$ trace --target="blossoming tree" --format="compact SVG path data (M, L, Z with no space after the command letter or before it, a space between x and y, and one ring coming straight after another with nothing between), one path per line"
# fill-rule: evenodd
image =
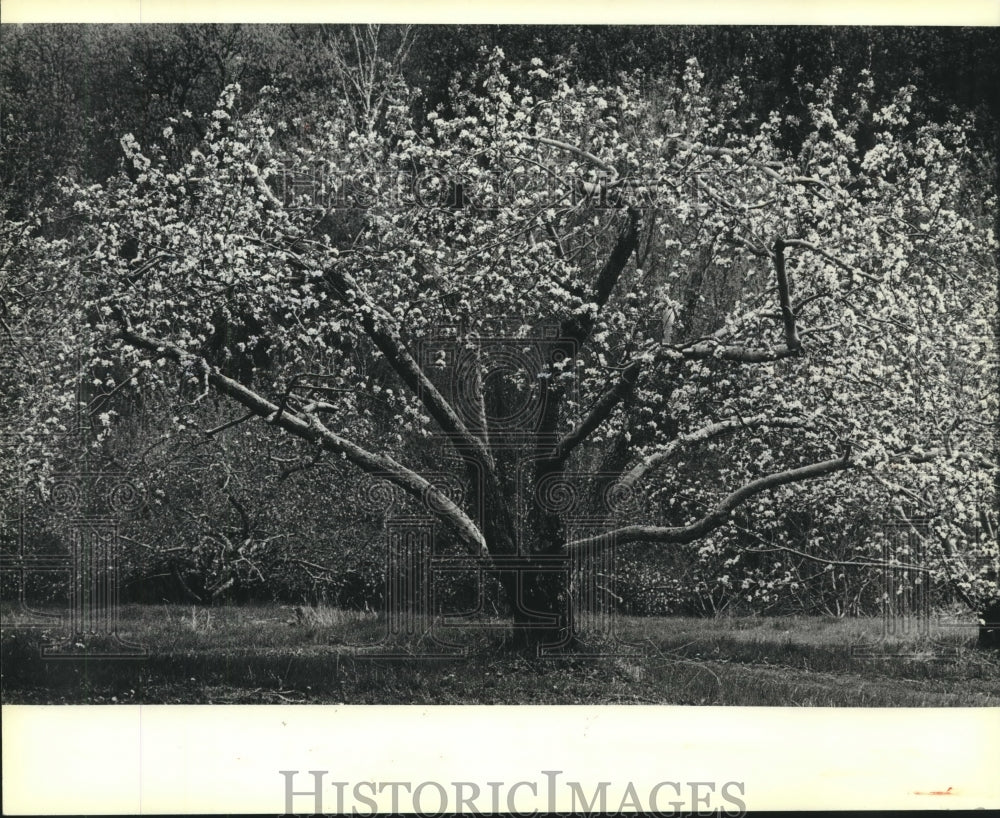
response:
M804 91L811 94L809 136L793 155L780 146L781 113L755 124L735 120L735 107L703 93L696 63L676 88L627 77L613 87L576 86L542 63L510 67L498 53L453 89L450 106L417 120L401 87L388 97L379 124L359 133L334 109L307 121L280 122L268 97L241 114L238 88L226 89L203 142L180 165L165 158L187 111L166 126L159 148L124 139L128 174L109 185L73 191L81 236L57 267L83 291L78 340L114 389L124 382L145 390L180 372L185 403L214 393L232 403L234 422L264 423L301 442L304 458L337 457L389 483L437 517L443 535L498 571L523 645L565 642L574 587L559 561L613 546L728 548L735 513L751 511L763 527L822 488L830 516L866 495L888 507L934 483L947 499L932 531L936 571L960 561L963 589L977 602L996 593L989 542L970 563L970 531L980 522L997 474L991 424L997 413L996 245L963 127L913 123L906 88L888 106L873 106L873 79L861 76L849 111L834 103L841 76ZM447 486L428 465L444 457L462 490Z

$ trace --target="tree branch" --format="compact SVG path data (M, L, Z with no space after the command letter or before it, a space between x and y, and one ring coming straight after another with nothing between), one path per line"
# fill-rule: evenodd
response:
M849 451L842 457L768 475L753 481L729 495L704 517L689 525L676 527L634 525L567 543L567 549L572 551L590 547L602 548L613 542L618 545L634 542L665 544L686 544L702 538L725 523L732 511L752 497L763 492L783 485L822 477L851 467Z
M759 170L766 176L779 184L788 185L798 184L815 186L829 189L829 185L816 177L794 176L785 178L776 168L782 167L777 163L766 163L746 157L745 165ZM694 153L718 158L726 156L736 159L743 158L738 152L727 148L693 144L680 139L675 139L676 146L682 150L688 150Z
M658 468L685 447L708 441L724 434L741 430L764 427L783 428L803 428L807 426L806 421L794 418L772 418L765 415L758 415L747 419L733 418L708 425L688 434L680 436L671 441L661 450L647 456L620 479L619 484L626 488L630 488L653 471Z
M962 450L954 450L950 451L946 448L935 448L929 450L913 449L894 453L887 461L894 463L921 464L941 459L963 459L970 460L980 468L991 469L996 467L996 463L991 461L990 458L980 452L974 452Z
M567 357L575 355L592 333L598 314L607 302L629 259L638 246L641 218L638 210L629 207L628 221L621 231L610 255L592 285L589 303L594 305L594 309L563 321L560 326L560 339ZM541 382L543 400L546 410L539 429L537 454L543 468L551 468L553 463L547 460L546 448L555 435L562 392L551 384L548 378ZM586 435L570 446L575 447ZM585 433L590 434L593 428Z
M343 271L328 268L323 275L332 285L344 301L351 301L350 292L360 304L361 321L363 329L406 385L421 401L430 415L461 452L474 453L485 468L492 471L493 461L484 442L470 431L455 410L434 385L406 347L399 335L392 327L392 318L390 314L367 298L360 286L351 275ZM291 255L292 259L307 269L314 269L297 256Z
M669 347L686 359L693 360L699 360L715 358L743 363L756 363L771 362L799 355L801 349L780 345L770 348L750 348L737 345L727 345L712 341L698 343L687 347Z
M638 246L641 215L638 208L628 204L629 219L627 224L620 233L610 256L595 281L589 302L597 306L597 313L605 305L629 258ZM541 136L528 136L530 140L572 153L584 159L610 175L617 177L617 170L592 153L565 141ZM585 317L569 322L566 328L569 332L569 336L580 345L589 335L594 323L594 314L588 313ZM555 240L558 252L562 255L562 246L551 225L547 224L550 236Z
M236 401L253 413L291 434L318 445L324 450L340 455L367 473L377 473L423 503L430 499L429 505L437 516L454 526L462 540L477 554L486 553L486 545L482 534L469 517L449 498L437 489L424 477L388 456L375 454L327 429L314 416L304 417L286 410L280 413L278 406L237 381L227 377L200 358L205 367L208 383L220 393ZM167 356L178 363L196 356L173 344L146 337L134 331L119 309L119 315L125 327L120 334L121 338L134 347Z
M227 494L227 498L229 503L236 509L240 516L242 525L242 536L244 540L251 538L253 526L249 513L244 504L231 494Z
M976 602L962 587L960 580L968 581L973 577L967 565L963 565L962 577L952 573L951 566L959 561L954 548L946 537L942 536L931 527L929 533L933 533L941 544L947 559L942 561L942 570L949 582L949 586L971 610L978 611L980 606ZM910 532L922 541L927 540L927 530L921 531L906 514L901 504L896 504L895 509L896 513L907 525Z
M576 447L584 441L606 420L617 405L634 389L642 367L638 360L627 366L622 372L617 382L600 396L587 415L577 426L558 442L546 459L548 468L557 468L562 466Z
M801 347L801 342L798 335L795 316L791 307L789 286L786 273L784 252L785 244L783 240L778 237L773 244L773 258L776 272L782 321L784 326L786 346L790 350L799 351Z
M804 249L819 255L823 258L840 267L846 271L873 282L880 283L880 279L877 277L862 271L852 266L828 252L807 241L800 239L788 239L783 242L785 248L795 248Z
M770 362L800 355L802 351L802 345L797 326L795 314L791 306L790 289L786 271L784 251L787 246L792 246L792 242L787 242L778 237L774 243L770 256L775 264L781 320L784 328L785 345L781 346L754 349L736 345L724 345L715 338L710 338L680 347L668 347L687 359L692 360L716 358L743 363L755 363Z
M612 252L594 281L587 302L596 306L596 309L575 317L563 323L562 332L563 337L576 342L578 348L589 338L600 310L604 307L627 264L629 259L638 246L641 217L638 210L630 208L628 214L628 221L619 234Z
M241 424L251 419L256 416L252 411L246 414L211 429L205 430L204 433L207 437L212 437L217 434Z
M617 177L617 170L611 165L605 162L595 155L570 143L560 140L539 136L527 136L528 139L575 154L591 163L597 167L613 176Z
M303 464L299 464L283 469L279 475L278 480L287 480L292 474L309 469L317 465L324 453L322 449L318 449L313 457L307 462Z

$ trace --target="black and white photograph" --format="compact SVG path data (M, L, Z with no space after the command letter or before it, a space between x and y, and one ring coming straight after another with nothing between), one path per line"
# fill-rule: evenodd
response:
M962 26L376 24L360 23L11 24L0 29L0 695L4 705L583 705L865 708L996 708L1000 703L1000 380L997 185L1000 154L1000 28ZM735 814L747 808L737 782L719 781L709 794L685 790L679 801ZM482 791L479 810L513 809L505 791ZM606 809L658 809L641 795ZM351 797L351 788L327 791L328 811ZM274 771L275 812L288 783ZM294 788L314 787L303 767ZM946 781L924 794L948 796Z

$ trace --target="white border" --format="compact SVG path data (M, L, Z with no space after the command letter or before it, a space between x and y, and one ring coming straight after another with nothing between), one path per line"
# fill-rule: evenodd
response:
M491 0L287 0L96 0L5 0L0 7L0 21L7 23L52 22L96 23L233 22L278 23L325 22L439 23L615 24L860 25L906 25L979 26L1000 25L1000 4L995 0L759 0L555 0L508 0L502 3Z
M3 711L4 814L282 813L286 784L280 770L298 770L296 790L311 788L310 770L327 770L325 781L348 781L348 797L355 782L438 782L450 790L454 781L475 782L487 793L487 783L537 782L537 799L522 788L517 810L548 810L544 771L562 771L560 782L577 780L589 794L598 781L610 781L608 810L613 811L629 781L643 799L659 781L677 781L686 793L690 782L713 782L718 793L725 781L742 782L743 799L750 810L1000 808L1000 709L912 709L612 707L500 707L98 706L7 706ZM557 785L557 810L570 810L569 788ZM293 801L297 812L311 814L314 799L300 796ZM334 788L326 787L324 810L335 809ZM388 790L379 800L379 812L389 812ZM666 811L673 794L666 788L659 806ZM730 807L716 795L711 807ZM480 800L480 810L489 812L488 800Z

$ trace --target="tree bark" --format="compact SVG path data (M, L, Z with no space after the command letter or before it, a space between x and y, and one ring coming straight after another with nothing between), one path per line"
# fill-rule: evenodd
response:
M979 628L978 641L978 647L1000 650L1000 599L995 599L992 603L985 606L981 613L981 619L982 623Z

